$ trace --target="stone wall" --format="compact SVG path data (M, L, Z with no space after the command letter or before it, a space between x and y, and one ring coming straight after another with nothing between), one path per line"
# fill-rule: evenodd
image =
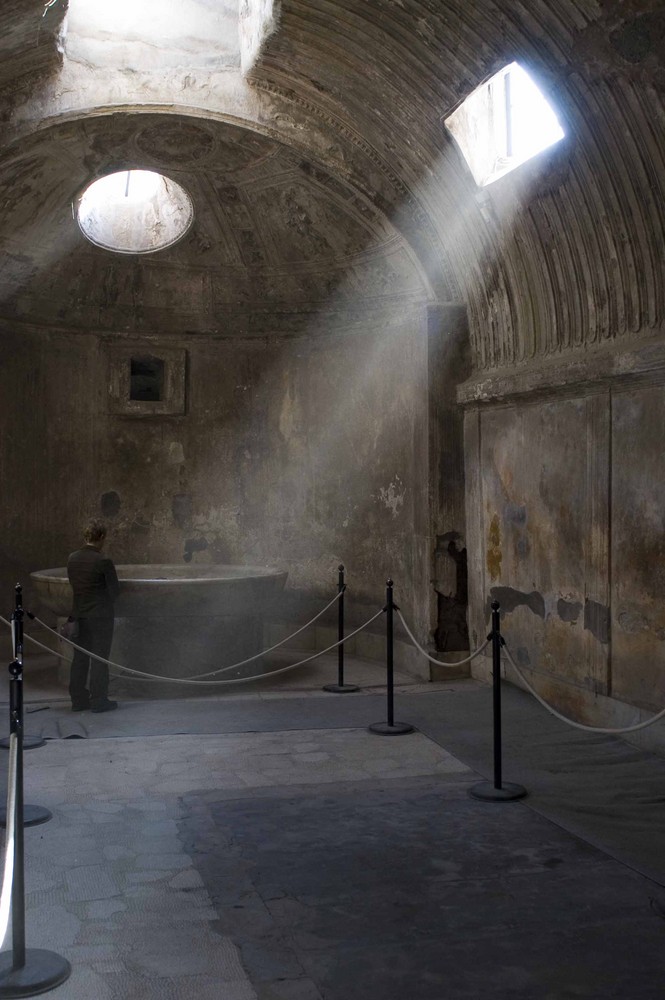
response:
M521 669L545 698L579 721L597 725L631 725L640 715L626 706L644 710L644 718L665 704L665 613L663 609L665 498L662 440L665 407L663 351L648 347L621 354L601 354L559 367L560 386L537 388L538 372L468 384L460 393L466 400L467 517L471 558L471 642L475 648L487 632L491 599L501 603L504 636ZM489 677L489 659L476 666L477 676ZM508 677L518 680L510 667Z
M468 376L461 338L444 349L403 311L434 302L466 305L474 377L459 397L467 409L466 480L473 633L482 634L489 588L498 587L520 657L562 705L583 712L660 704L658 602L660 377L665 314L664 243L663 13L657 0L591 3L586 0L309 0L252 0L239 7L251 70L242 77L234 41L225 59L207 61L208 47L158 46L146 62L116 45L116 65L98 65L59 34L64 3L54 5L34 46L37 4L11 2L5 19L7 70L0 72L2 102L0 302L9 330L1 377L8 405L4 482L23 482L2 498L6 575L62 559L82 517L104 503L117 525L114 542L124 559L176 557L290 560L293 585L316 594L340 559L352 565L363 597L377 597L386 573L407 581L424 630L435 594L453 599L447 533L462 534L459 416L449 404L452 385ZM560 114L567 138L489 189L478 189L442 121L477 85L516 57L533 75ZM197 221L187 241L153 261L117 261L81 246L71 215L71 199L94 175L149 164L191 187ZM107 413L104 343L91 330L132 341L139 336L188 352L187 410L183 417L129 418ZM375 302L394 315L382 330ZM19 385L28 408L17 416Z
M392 575L405 610L423 626L429 585L427 499L427 334L423 309L408 309L377 318L375 325L359 333L286 340L226 341L192 337L168 340L167 352L186 351L186 401L184 414L153 414L145 403L145 415L119 413L108 382L118 344L159 357L161 342L49 332L27 327L3 330L3 362L0 369L5 447L1 457L2 490L0 521L5 526L0 577L7 607L15 580L26 583L30 570L61 565L79 542L81 524L89 515L105 516L111 527L108 549L117 562L215 562L276 565L289 571L289 588L318 600L334 592L339 562L346 563L352 596L363 604L382 602L386 577Z

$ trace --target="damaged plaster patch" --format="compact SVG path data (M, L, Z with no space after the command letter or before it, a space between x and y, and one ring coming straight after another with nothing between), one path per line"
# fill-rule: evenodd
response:
M358 508L358 504L352 504L350 497L347 497L347 511L345 516L342 522L342 528L348 528Z
M568 601L563 599L559 599L557 605L557 611L559 616L562 621L574 624L579 618L582 608L582 604L579 602Z
M173 495L171 499L172 516L174 524L179 528L186 530L190 529L192 525L193 509L193 500L191 495L183 493Z
M488 539L488 546L486 558L488 571L492 580L498 579L501 572L502 557L500 528L498 515L496 513L492 519L489 530Z
M597 602L587 599L584 608L584 628L592 633L601 643L605 644L609 643L610 637L610 615L608 607Z
M526 647L520 646L517 650L516 658L518 663L521 667L531 667L531 660L528 651Z
M524 606L528 607L532 612L544 620L545 618L545 603L541 594L537 592L526 593L507 587L491 587L490 592L491 600L498 600L502 612L507 613L514 611L517 607Z
M184 450L182 444L176 441L169 442L168 451L168 464L183 464L185 461Z
M186 563L191 563L193 552L204 551L208 548L208 540L204 537L194 538L186 539L183 558Z
M646 618L641 614L634 612L629 612L623 611L618 616L618 621L622 631L632 635L649 630L649 624Z
M641 62L652 54L658 59L662 59L665 49L665 14L661 11L641 13L625 23L622 27L611 33L610 38L611 43L618 53L627 61L634 64Z
M295 415L296 402L291 385L288 385L285 392L279 417L279 431L285 441L289 441L293 436L296 422Z
M378 495L373 495L373 497L383 504L391 513L394 518L398 517L400 511L404 504L406 493L406 489L399 476L396 476L394 481L390 483L387 488L383 487L379 489Z
M643 615L637 612L621 611L617 618L619 625L623 632L632 635L648 632L653 632L660 641L665 640L665 628L657 627Z
M120 511L121 505L121 499L119 495L116 491L112 490L102 494L100 505L101 512L104 517L116 517Z

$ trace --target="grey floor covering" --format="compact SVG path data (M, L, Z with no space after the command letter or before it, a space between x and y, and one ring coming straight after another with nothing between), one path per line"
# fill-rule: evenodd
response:
M503 779L521 783L530 792L525 804L665 885L665 758L637 748L616 737L583 733L571 728L550 715L527 694L509 684L503 685ZM49 710L26 716L26 732L50 738L155 735L171 733L221 733L362 727L387 717L384 694L324 695L316 691L316 696L257 698L239 694L230 698L127 702L118 713L94 717L87 713L74 717L63 704L52 702ZM437 691L420 684L414 694L405 686L395 697L396 718L409 722L487 778L492 776L492 720L491 689L473 682L457 682ZM409 737L382 737L389 740Z
M446 778L401 781L368 788L366 783L245 796L196 795L185 797L188 817L181 825L189 851L218 913L221 933L232 936L260 1000L438 1000L603 998L655 999L663 996L665 921L657 914L658 900L652 883L517 803L496 808L469 798L464 781Z
M504 685L504 778L524 784L530 795L520 803L485 803L468 798L468 787L481 776L491 777L491 690L472 681L442 686L408 685L397 691L396 717L408 722L474 770L470 774L337 782L321 787L301 786L206 790L185 794L180 834L217 912L220 932L235 941L258 1000L464 1000L478 997L557 1000L582 997L651 1000L665 996L665 760L613 737L580 733L553 718L524 692ZM385 718L385 697L377 692L339 696L277 690L256 696L123 703L119 711L101 716L72 716L58 699L28 705L26 731L54 740L77 737L103 741L156 735L358 729ZM402 737L376 737L388 756L399 756Z

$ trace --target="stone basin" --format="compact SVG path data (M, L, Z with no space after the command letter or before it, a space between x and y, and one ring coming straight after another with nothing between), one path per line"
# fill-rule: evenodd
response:
M283 589L288 573L273 568L249 566L152 564L154 565L116 565L121 592L116 602L114 637L110 658L120 664L165 678L186 677L231 664L260 652L263 647L263 625L266 613ZM42 607L63 619L71 613L72 593L65 566L31 573L31 583ZM263 672L262 660L258 660L227 675L240 676ZM196 694L196 688L182 687L183 695Z
M115 607L116 618L149 615L188 615L195 616L246 614L252 605L259 611L283 590L288 573L265 567L214 565L172 565L164 564L142 565L116 565L121 588ZM42 605L62 618L71 614L72 594L65 566L31 573L32 585Z

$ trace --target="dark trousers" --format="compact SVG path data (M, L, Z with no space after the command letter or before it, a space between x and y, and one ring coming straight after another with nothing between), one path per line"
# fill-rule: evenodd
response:
M75 650L71 666L69 691L73 706L80 706L90 704L95 707L104 703L108 697L109 671L107 665L91 658L79 650ZM78 619L79 633L76 643L91 652L108 659L112 642L114 623L113 618ZM89 691L87 685L89 673L90 684Z

